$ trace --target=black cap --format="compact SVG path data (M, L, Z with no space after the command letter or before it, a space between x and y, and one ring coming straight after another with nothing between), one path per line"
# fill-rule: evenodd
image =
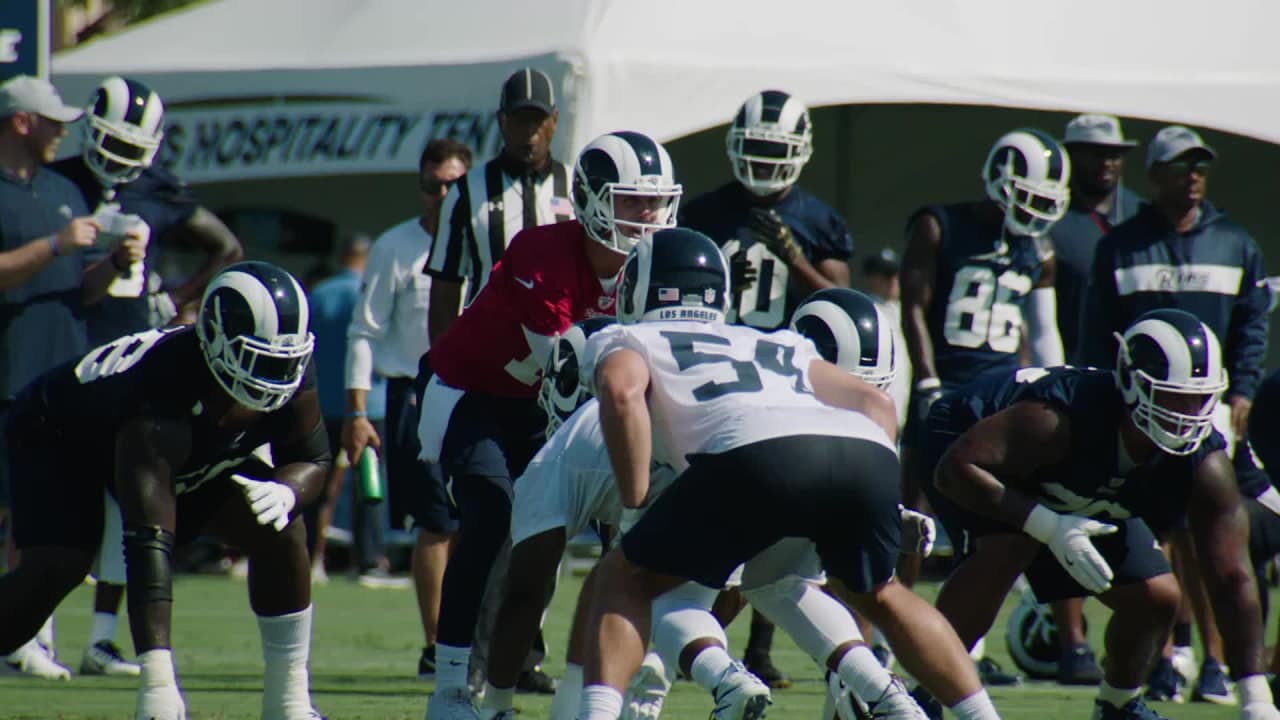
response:
M534 107L550 115L555 110L554 92L550 78L542 71L527 67L513 73L505 82L502 88L499 108L500 112L510 113L525 107Z
M868 275L893 275L899 272L901 264L897 253L892 248L884 248L877 253L866 258L863 264L863 274Z

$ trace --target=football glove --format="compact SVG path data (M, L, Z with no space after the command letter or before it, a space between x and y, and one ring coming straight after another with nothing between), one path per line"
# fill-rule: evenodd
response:
M232 475L232 479L242 487L242 491L259 524L272 526L278 532L283 530L290 522L290 514L296 503L296 495L292 489L280 483L254 480L237 473Z
M775 210L763 208L752 208L749 212L747 230L752 239L763 244L777 257L788 264L793 264L803 257L803 251L796 239L793 230L784 223Z
M922 422L927 418L931 407L944 394L942 389L940 380L936 378L924 378L916 383L912 397L912 402L915 406L915 415Z
M916 554L923 558L929 557L936 541L936 527L933 519L929 516L906 508L900 503L898 509L900 513L902 524L902 538L900 546L900 554Z
M747 257L746 250L742 249L729 258L730 289L733 293L739 295L753 286L756 282L758 273Z
M1108 563L1097 550L1090 538L1118 532L1117 526L1082 517L1057 513L1041 505L1036 505L1024 523L1023 530L1030 536L1047 545L1055 557L1072 578L1091 593L1098 594L1110 589L1114 574Z

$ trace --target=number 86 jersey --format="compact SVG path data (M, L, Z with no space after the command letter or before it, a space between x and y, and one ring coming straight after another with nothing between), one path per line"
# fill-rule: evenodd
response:
M597 333L586 343L580 379L594 389L597 366L612 353L624 349L635 351L645 360L650 372L648 403L652 420L655 459L683 471L691 454L716 454L756 442L782 436L817 435L857 438L875 441L896 452L896 447L881 428L864 415L825 405L813 395L808 378L809 365L820 357L811 341L787 329L767 335L749 327L681 321L612 326Z
M948 388L960 385L995 367L1016 368L1022 338L1023 318L1022 310L1030 293L1041 277L1043 263L1052 255L1051 245L1029 236L1004 236L999 217L993 222L984 221L976 211L977 203L930 207L923 210L936 218L941 228L942 245L937 258L935 282L927 316L938 376Z

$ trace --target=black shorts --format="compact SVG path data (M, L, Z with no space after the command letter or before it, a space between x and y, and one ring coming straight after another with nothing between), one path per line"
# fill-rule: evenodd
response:
M910 448L921 448L926 445L929 432L928 417L921 414L921 405L917 400L917 392L913 389L909 396L907 414L901 435L901 445ZM944 397L957 386L951 385L943 385L941 389ZM932 405L929 412L932 414ZM935 404L941 401L941 397Z
M394 378L387 381L386 398L387 412L383 447L387 478L387 490L391 528L413 527L437 534L452 534L458 530L457 514L446 489L445 480L439 466L419 460L420 446L418 428L420 415L421 391L415 388L415 380L408 378Z
M1096 536L1091 539L1095 547L1115 573L1111 584L1116 587L1143 581L1172 571L1155 535L1141 518L1131 518L1123 520L1100 519L1100 521L1119 526L1118 532L1104 536ZM1025 573L1038 601L1048 603L1063 599L1093 595L1071 577L1048 548L1044 547L1037 555Z
M1263 505L1255 498L1242 498L1249 520L1249 547L1252 563L1256 567L1262 566L1280 552L1280 516Z
M622 549L629 561L662 574L687 578L713 588L723 586L734 568L785 537L805 537L814 541L825 570L856 592L866 592L892 578L901 540L899 465L895 452L873 441L838 437L803 435L768 439L717 454L691 456L690 466L654 503L622 540Z
M935 403L925 424L918 450L917 462L922 473L927 473L923 489L936 518L942 525L953 544L957 558L962 558L974 549L973 542L982 535L1020 532L1020 528L1012 528L999 521L971 511L959 505L943 494L936 488L936 472L941 459L950 446L971 424L965 417L954 417L949 399L945 397Z
M514 479L520 476L545 440L546 414L534 399L512 399L467 392L458 401L451 413L442 445L441 464L447 476L455 482L474 476L487 478L510 492Z

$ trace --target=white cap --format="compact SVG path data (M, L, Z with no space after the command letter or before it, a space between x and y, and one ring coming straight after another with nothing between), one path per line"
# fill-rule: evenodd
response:
M83 114L83 110L64 104L55 87L45 80L30 75L20 75L12 78L0 85L0 117L8 117L18 112L29 112L60 122L72 122L79 119Z
M1150 169L1156 163L1168 162L1189 151L1198 149L1206 152L1213 158L1217 158L1217 152L1205 143L1198 133L1188 127L1177 125L1162 128L1154 137L1148 147L1146 162L1146 168Z
M1111 115L1099 114L1082 114L1072 119L1067 125L1062 141L1063 145L1076 144L1089 144L1124 148L1129 149L1134 147L1139 143L1124 138L1119 119Z

